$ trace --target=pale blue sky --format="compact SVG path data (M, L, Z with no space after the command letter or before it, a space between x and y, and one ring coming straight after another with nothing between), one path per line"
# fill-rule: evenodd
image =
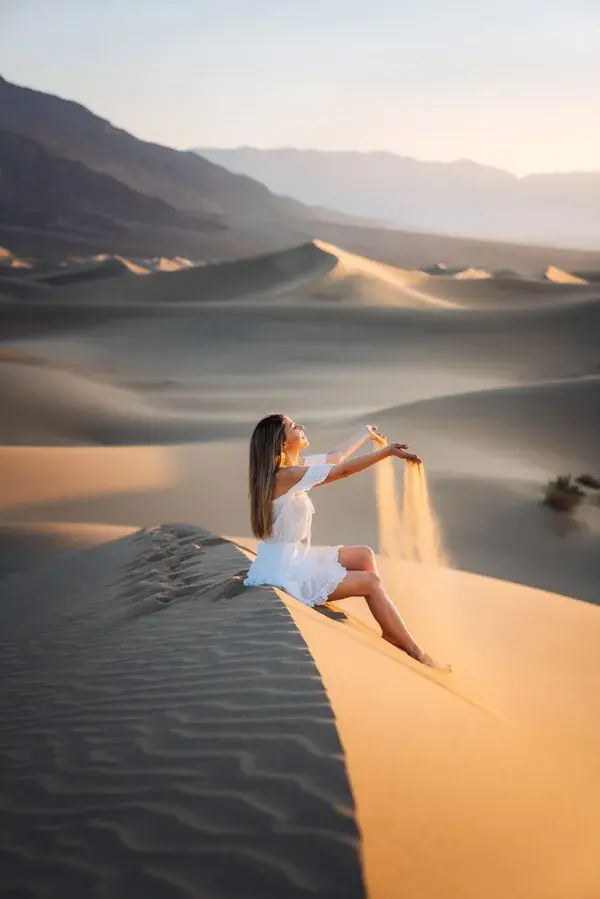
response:
M171 146L289 146L328 149L384 149L418 158L446 160L465 157L517 171L600 170L600 0L291 0L0 0L0 74L10 80L78 101L136 136Z

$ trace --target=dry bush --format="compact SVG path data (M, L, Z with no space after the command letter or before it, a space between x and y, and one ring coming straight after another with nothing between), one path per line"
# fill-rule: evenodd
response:
M575 478L575 482L583 487L585 487L596 490L600 490L600 479L596 478L589 473L585 473Z
M544 503L556 511L566 513L572 513L578 508L586 495L577 482L573 480L572 476L570 475L560 475L556 478L548 483L545 494Z

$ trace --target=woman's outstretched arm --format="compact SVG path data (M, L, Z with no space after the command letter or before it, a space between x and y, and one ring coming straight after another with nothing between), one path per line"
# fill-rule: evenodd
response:
M407 452L407 444L391 443L373 452L364 454L352 460L347 460L339 464L332 464L326 478L319 484L314 484L313 486L323 486L358 473L366 469L388 457L394 456L409 462L420 464L422 460L417 456ZM307 469L303 466L280 467L276 475L276 498L289 491L307 475Z
M407 452L407 444L392 443L372 452L364 454L353 460L347 460L339 464L334 465L327 477L321 484L325 485L358 473L366 469L388 457L393 456L414 463L420 463L421 461L419 457L411 453Z

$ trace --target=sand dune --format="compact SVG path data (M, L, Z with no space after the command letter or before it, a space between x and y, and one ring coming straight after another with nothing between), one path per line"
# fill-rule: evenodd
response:
M16 573L30 571L33 559L37 565L61 555L67 556L74 551L118 539L131 533L133 529L124 526L72 523L45 522L25 525L0 524L0 580Z
M0 275L0 281L6 281L6 274L19 275L18 280L14 279L7 285L8 292L16 296L26 296L28 291L30 296L36 296L32 284L42 284L59 288L65 285L88 283L96 280L113 279L129 273L145 277L154 272L172 272L194 267L195 263L183 257L168 258L160 257L145 259L129 259L121 255L97 254L89 258L80 258L76 257L53 265L47 261L35 263L18 259L6 250L6 257L0 257L0 270L5 275L4 280ZM11 267L7 270L3 262L8 262Z
M28 278L10 278L3 275L3 270L0 268L0 294L7 300L13 298L17 300L28 300L32 299L49 300L52 298L51 287L36 280L31 280Z
M176 271L185 268L193 267L197 264L190 260L180 256L170 259L163 256L153 260L146 260L146 264L152 267L152 270L163 271Z
M469 268L450 276L433 278L424 271L404 269L372 260L344 250L320 240L316 240L297 249L242 262L208 266L172 287L177 291L172 299L182 296L182 290L198 289L200 298L229 299L265 296L300 299L299 288L304 286L304 297L310 300L365 304L371 306L399 306L407 308L442 309L477 308L491 305L523 307L526 303L598 297L597 290L581 290L588 284L582 279L557 279L554 291L547 281L507 277L476 268ZM164 283L154 282L147 298L165 300ZM253 289L249 291L247 284L252 283ZM483 287L482 281L490 282Z
M14 255L8 248L0 247L0 270L4 270L8 269L9 271L22 270L31 268L31 263Z
M173 271L169 266L153 263L143 270L144 278L122 279L105 284L87 284L85 298L87 302L99 301L121 306L131 303L170 303L217 302L225 300L247 299L256 296L275 294L300 282L317 278L335 264L334 260L317 249L311 242L282 252L230 262L194 266L178 263ZM129 271L143 266L124 260L119 263ZM61 294L66 298L76 297L81 292L76 288Z
M149 268L143 265L138 264L124 257L120 256L116 256L115 259L123 264L127 270L131 271L133 274L145 276L151 273L150 272Z
M585 281L589 284L593 284L597 285L600 284L600 271L596 270L584 270L576 273L577 277L578 277Z
M455 274L454 277L458 280L483 280L494 277L492 273L482 269L473 268L469 268Z
M444 434L451 427L456 456L462 456L473 440L476 444L487 444L496 449L513 452L517 460L531 460L540 466L569 465L583 469L597 466L600 458L600 422L593 412L600 404L600 375L572 379L465 393L404 405L377 413L377 417L389 431L401 420L404 429L414 433L414 442L425 437L420 431L436 433L440 443L444 443ZM455 468L459 463L459 459L447 459L450 468ZM435 465L442 465L442 457L434 459ZM470 465L467 451L466 466Z
M49 869L74 893L138 896L168 886L169 894L231 896L243 890L270 899L310 895L396 899L399 888L432 899L520 896L538 899L594 899L600 888L595 843L600 805L597 667L600 504L569 519L541 505L545 482L560 472L600 474L600 298L597 285L501 275L485 260L439 274L388 265L320 241L239 261L166 271L164 260L128 260L152 271L139 277L114 256L75 262L70 284L11 275L0 308L0 604L3 676L15 701L6 707L0 745L7 777L2 817L6 856L0 887L31 892ZM257 417L279 408L304 422L318 453L374 420L391 439L407 441L425 460L434 503L454 570L404 564L395 599L431 653L454 664L445 682L383 644L357 599L318 614L269 589L246 591L239 582L249 560L218 534L248 547L246 460L248 435ZM315 543L378 544L373 471L315 492Z
M584 285L588 283L584 278L562 270L554 266L549 266L545 273L545 277L550 281L557 283L570 284L580 284Z
M400 876L413 892L434 896L487 895L591 896L600 872L594 864L590 829L598 819L597 799L579 802L594 765L591 747L600 737L588 712L596 704L594 662L581 657L594 654L600 627L599 611L550 594L471 575L402 562L403 596L395 598L412 626L435 651L459 660L452 679L418 670L379 641L363 603L353 599L331 605L334 620L313 615L293 599L279 593L303 633L319 667L339 721L356 798L359 824L365 828L365 871L369 895L391 897ZM428 720L436 723L436 739L432 744L428 730L406 740L426 707ZM373 741L382 741L381 766L376 772L370 763ZM413 815L398 814L398 807L408 804L428 832L426 843ZM557 846L556 865L549 861L550 845ZM571 857L566 863L574 879L564 878L565 852ZM386 559L377 559L385 576ZM380 712L393 707L393 718ZM380 839L382 826L388 838Z
M519 307L529 302L549 301L559 299L597 296L597 291L578 291L577 286L586 286L588 281L550 266L545 274L546 281L512 276L472 267L452 273L438 267L437 277L420 270L409 271L361 257L320 241L315 241L316 246L334 256L339 261L328 277L329 281L336 282L358 277L367 281L362 296L373 304L412 305L418 307L453 308L478 307L496 303L504 308L510 303ZM354 292L348 289L349 285L344 284L340 295L347 302L353 298ZM562 285L575 286L574 290L563 289L549 290L548 281ZM480 281L490 281L483 286Z
M47 366L5 362L0 366L2 435L2 443L61 443L81 440L102 443L102 425L113 431L115 439L120 428L124 429L133 418L143 416L143 408L134 394L89 380L69 372Z
M0 360L0 442L6 444L52 445L69 443L124 444L179 442L202 439L212 431L211 419L201 414L171 412L148 404L138 393L69 371L29 360L8 362Z
M178 271L184 268L189 268L194 267L194 263L190 260L180 257L171 258L161 257L145 259L140 259L132 260L118 255L114 257L121 262L127 269L135 274L145 276L155 272L171 272Z
M51 871L65 891L114 895L186 895L300 897L317 892L324 897L363 895L357 828L341 745L326 692L299 630L272 591L246 591L238 575L248 566L245 557L228 543L196 527L171 524L41 563L37 570L14 575L1 586L2 680L13 687L11 705L4 703L0 748L5 773L1 819L5 837L0 889L39 892L39 871ZM102 845L102 863L83 865L83 859L94 857ZM19 590L19 615L10 599Z
M596 665L600 613L596 607L498 581L407 563L402 567L407 594L396 598L412 628L434 649L453 658L453 676L430 673L382 642L359 600L350 600L317 614L271 588L248 591L240 583L249 561L231 544L192 525L163 525L65 553L45 554L33 571L14 572L0 589L3 644L2 675L15 691L2 732L2 751L12 774L5 784L2 824L9 837L0 884L26 889L35 882L35 865L21 863L22 852L36 849L36 864L54 863L64 887L82 883L79 860L93 854L104 832L119 838L103 845L103 863L86 873L86 888L101 891L127 883L129 891L175 878L183 892L219 883L218 895L236 895L240 888L265 897L318 895L393 899L399 881L422 896L527 895L564 899L593 897L600 876L596 850L600 789L595 772L600 739ZM40 808L49 832L43 850L37 845ZM20 593L19 615L9 600L16 589ZM66 835L74 833L68 854L61 851Z
M167 303L211 302L268 298L300 301L300 287L309 301L432 309L506 307L596 297L598 292L583 279L549 267L544 280L509 276L472 267L452 272L440 268L436 276L421 270L409 270L371 260L316 239L290 250L226 263L194 265L183 259L130 260L124 257L100 254L92 259L51 270L46 267L4 287L4 291L16 296L34 298L41 295L35 285L42 284L61 288L60 297L81 297L80 283L86 282L85 300L122 305L142 302ZM142 281L127 279L128 274L142 275ZM177 278L164 279L166 274L177 274Z
M418 288L430 279L423 271L408 271L392 266L370 260L321 241L317 240L315 246L336 259L336 263L328 277L323 291L318 295L322 298L327 296L327 288L331 285L335 285L337 297L341 296L346 303L356 298L376 305L404 305L440 307L451 307L455 305L424 293Z
M424 286L426 291L430 291L440 298L447 298L466 308L508 308L522 308L529 304L547 304L596 297L599 292L586 288L584 283L568 282L554 283L496 274L490 276L461 278L457 275L447 277L439 276Z
M43 266L31 273L30 280L51 286L60 287L64 285L93 282L97 279L110 279L122 276L128 272L137 273L124 258L116 256L109 256L105 254L101 254L93 259L55 267Z
M408 892L425 896L487 896L592 897L600 876L592 833L599 820L595 759L598 743L595 653L600 632L599 609L492 580L404 564L405 594L397 599L411 625L436 652L453 659L454 673L447 683L443 677L424 673L380 644L358 599L341 603L348 619L341 623L312 615L292 600L285 600L317 662L338 720L355 795L358 821L364 832L365 876L370 897L393 897L400 881ZM373 766L374 745L382 747Z

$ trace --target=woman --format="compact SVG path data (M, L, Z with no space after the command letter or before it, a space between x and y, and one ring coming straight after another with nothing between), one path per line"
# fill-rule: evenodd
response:
M307 492L312 488L329 484L362 471L391 455L418 465L422 460L407 451L407 446L399 443L386 444L386 439L372 426L365 427L351 440L324 455L301 458L300 454L309 444L302 426L282 414L272 414L261 420L255 427L250 441L249 482L252 532L261 541L244 583L248 586L269 585L282 588L296 599L311 607L355 596L364 597L386 640L399 648L418 661L431 667L438 667L412 637L380 580L373 551L367 546L310 547L313 506ZM347 462L347 457L370 437L380 447L376 450Z

